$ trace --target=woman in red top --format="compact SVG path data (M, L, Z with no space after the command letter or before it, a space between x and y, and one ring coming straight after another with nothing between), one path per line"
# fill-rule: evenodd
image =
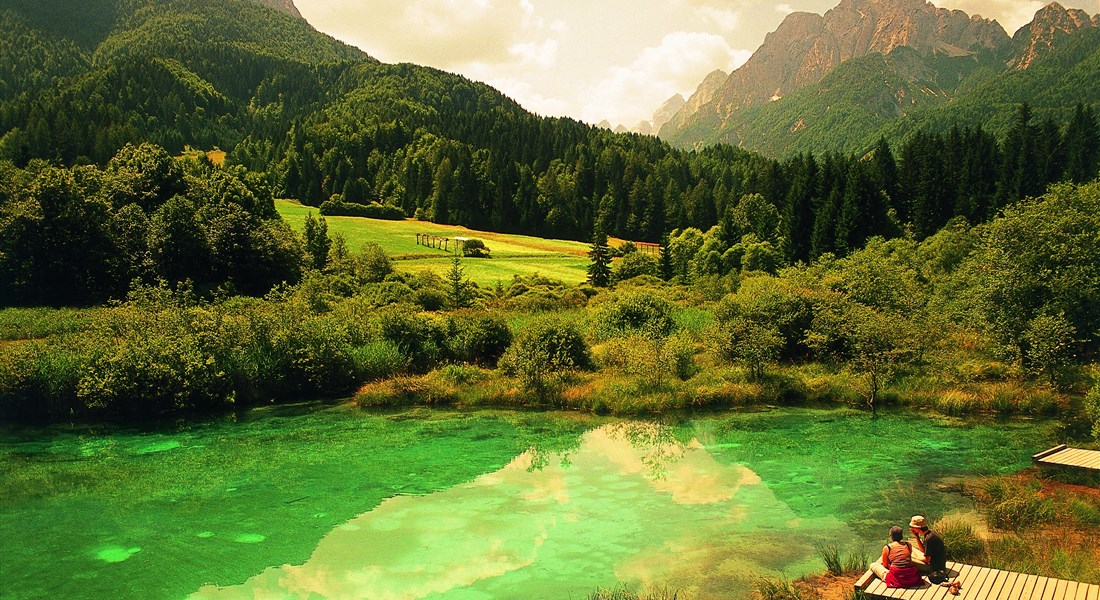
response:
M893 526L890 530L891 541L883 549L881 563L872 564L872 570L890 587L900 588L917 587L923 585L923 580L918 570L912 561L912 550L908 542L902 542L903 530L900 526Z

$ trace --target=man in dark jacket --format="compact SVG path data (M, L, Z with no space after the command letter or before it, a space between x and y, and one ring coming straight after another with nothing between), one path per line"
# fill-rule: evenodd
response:
M915 538L917 548L923 556L919 557L914 552L914 561L921 570L929 574L929 581L936 585L947 579L946 562L946 553L944 543L939 534L928 527L923 516L917 515L912 517L909 527Z

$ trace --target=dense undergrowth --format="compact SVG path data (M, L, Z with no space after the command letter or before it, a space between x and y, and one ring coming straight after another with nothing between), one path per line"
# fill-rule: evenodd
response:
M1095 235L1100 185L1054 187L1047 197L1017 207L986 227L951 227L919 244L908 239L876 240L842 260L830 257L770 273L743 270L711 277L696 267L708 260L706 241L694 254L668 258L686 262L670 282L626 269L616 263L613 288L570 286L535 275L482 289L465 279L458 258L447 276L399 273L377 245L350 254L339 239L309 253L316 261L297 284L280 286L261 299L196 292L187 284L134 287L126 302L86 310L10 309L0 312L0 416L57 419L88 415L143 416L246 405L311 396L351 394L361 406L433 405L571 408L604 413L645 414L684 409L719 409L755 404L838 403L876 409L886 406L929 408L951 415L979 413L1080 416L1086 431L1100 419L1099 371L1088 363L1095 354L1097 315L1081 307L1100 293L1100 281L1078 242ZM1042 248L1018 246L1025 234ZM1045 277L1030 275L1040 265ZM1051 211L1062 220L1052 226Z

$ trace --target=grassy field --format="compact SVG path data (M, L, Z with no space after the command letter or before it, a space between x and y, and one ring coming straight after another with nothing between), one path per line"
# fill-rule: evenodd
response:
M394 259L397 269L413 272L431 270L442 276L450 266L451 254L444 250L416 245L416 233L452 238L465 237L482 239L491 251L491 259L464 259L463 266L466 276L483 286L492 286L496 281L507 282L514 275L538 274L573 284L583 282L586 278L588 244L572 241L547 239L527 236L478 231L458 226L442 225L416 220L392 221L353 217L328 216L326 220L330 234L342 234L353 252L367 243L376 243ZM276 208L285 220L298 231L302 231L306 216L311 213L318 215L317 209L288 200L276 200Z

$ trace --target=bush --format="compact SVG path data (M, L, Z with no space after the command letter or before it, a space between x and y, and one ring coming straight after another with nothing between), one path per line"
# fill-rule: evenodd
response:
M486 246L482 240L474 238L469 238L462 244L462 253L464 257L479 258L490 258L490 249Z
M513 337L511 330L503 319L489 315L454 315L451 322L452 333L448 340L448 349L452 358L459 361L495 367L500 358L512 343Z
M626 293L613 296L592 310L590 318L591 328L598 339L603 339L633 335L640 335L652 338L665 338L676 328L673 318L676 308L672 303L654 294L640 291L631 291Z
M502 369L508 374L518 376L524 389L541 397L549 393L559 377L571 371L590 368L592 364L588 346L574 324L552 317L545 317L533 321L518 334L500 361Z
M623 258L613 264L612 269L612 281L619 282L642 276L656 277L658 274L658 266L657 262L653 257L636 252L625 253Z
M342 323L333 318L321 316L290 324L276 333L274 345L276 354L281 364L278 373L284 378L287 390L298 393L332 392L347 388L355 382L356 366L351 353L351 342L348 330Z
M446 321L437 316L425 313L414 313L400 307L384 307L375 316L369 327L373 338L386 340L394 344L410 361L410 366L415 370L424 371L439 363L445 357L447 340L450 331Z
M321 204L319 210L322 215L329 216L342 216L363 217L388 220L403 220L406 216L403 210L398 207L373 201L367 204L345 201L341 195L334 195L329 199Z
M31 343L13 351L0 352L0 418L55 418L64 417L81 410L83 406L76 397L76 389L82 373L87 371L87 365L92 358L84 349L67 337L50 343Z
M93 362L86 367L77 386L77 396L91 409L127 414L152 414L231 404L234 399L229 378L219 367L209 350L202 347L196 337L182 332L149 330L144 332L132 332L123 343L119 343L104 352Z
M1094 438L1100 440L1100 383L1097 383L1090 391L1087 395L1084 404L1085 415L1091 422L1091 431Z

